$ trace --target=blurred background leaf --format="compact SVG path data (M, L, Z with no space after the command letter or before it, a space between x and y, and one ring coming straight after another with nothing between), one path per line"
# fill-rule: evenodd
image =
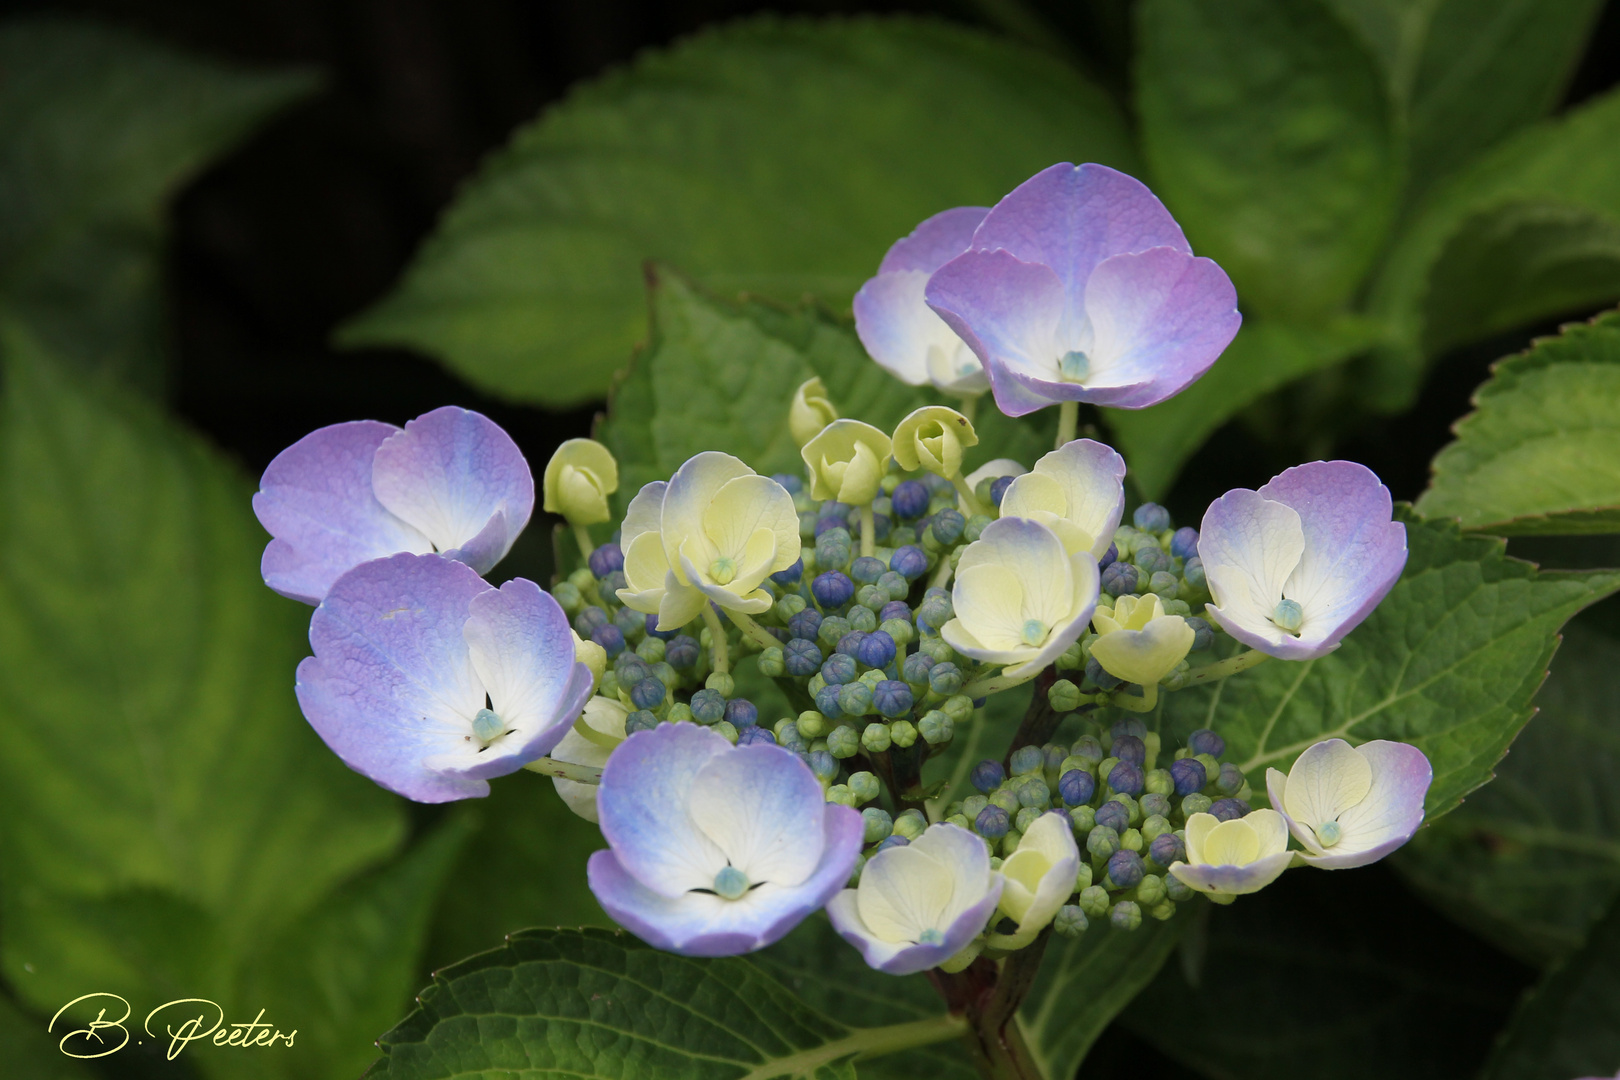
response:
M1123 119L1109 98L1080 74L1043 54L936 22L869 18L821 22L762 19L712 29L575 90L492 159L456 203L394 294L346 327L340 340L351 345L407 345L438 357L474 384L513 400L563 407L601 397L646 325L638 268L647 258L665 259L710 289L792 300L809 291L841 307L874 271L886 248L924 218L956 205L990 204L1017 183L1056 160L1098 161L1130 170L1136 164Z

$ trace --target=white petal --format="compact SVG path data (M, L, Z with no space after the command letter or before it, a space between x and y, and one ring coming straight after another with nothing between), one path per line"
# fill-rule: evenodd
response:
M1328 739L1307 748L1290 769L1283 808L1290 818L1314 830L1324 823L1337 821L1345 812L1363 801L1372 786L1372 769L1366 758L1342 739Z

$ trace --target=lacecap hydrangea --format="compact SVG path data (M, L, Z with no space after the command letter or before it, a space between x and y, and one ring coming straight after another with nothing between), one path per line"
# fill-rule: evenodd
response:
M878 365L941 399L878 425L864 400L834 400L818 378L781 403L779 421L801 460L773 474L717 445L636 491L619 491L620 462L588 438L564 442L542 473L542 506L573 539L580 561L555 582L485 581L529 520L537 493L519 447L485 416L445 407L398 428L369 420L321 429L290 447L267 470L253 505L272 536L262 567L270 588L315 606L296 693L309 723L348 766L407 798L428 802L486 796L493 780L526 770L551 778L568 807L601 828L588 883L612 919L655 947L698 957L764 949L818 909L875 970L948 979L1038 956L1050 934L1081 935L1098 919L1127 932L1202 896L1223 904L1267 886L1293 866L1346 869L1386 856L1420 827L1431 771L1421 750L1398 742L1325 740L1259 781L1229 759L1220 732L1157 730L1160 695L1236 676L1264 660L1307 661L1336 649L1400 578L1407 547L1386 488L1360 464L1315 461L1216 500L1194 529L1151 502L1126 510L1127 461L1102 441L1077 435L1081 402L1141 409L1176 395L1216 363L1241 324L1234 287L1217 264L1195 255L1169 212L1140 181L1101 166L1056 164L988 208L945 208L896 243L854 302L856 330ZM980 394L1012 418L1057 405L1057 445L1033 461L996 457L973 423ZM1030 699L1012 742L992 748L982 736L988 702L1009 693Z

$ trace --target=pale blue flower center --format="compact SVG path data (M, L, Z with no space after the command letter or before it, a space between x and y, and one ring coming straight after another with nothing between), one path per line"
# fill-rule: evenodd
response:
M944 936L940 930L934 928L930 928L925 930L917 937L917 944L936 946L944 943Z
M743 896L749 889L749 879L745 873L733 866L728 865L717 873L714 880L713 891L718 895L728 900L736 900Z
M1329 821L1316 826L1315 832L1321 845L1325 848L1330 848L1337 844L1342 837L1342 828L1336 821Z
M473 735L482 742L487 744L502 734L506 728L496 713L489 708L482 708L475 715L472 722Z
M1084 351L1073 350L1066 353L1059 361L1059 372L1062 377L1068 380L1078 382L1082 381L1090 375L1090 363L1088 355Z
M1033 647L1041 645L1046 639L1049 629L1048 624L1036 619L1030 619L1023 624L1021 637L1025 644Z
M1274 624L1285 631L1297 634L1304 621L1303 611L1299 603L1290 599L1283 599L1277 604L1271 617Z
M716 583L723 586L732 582L736 578L737 569L734 561L728 557L722 556L712 563L710 569L710 575Z

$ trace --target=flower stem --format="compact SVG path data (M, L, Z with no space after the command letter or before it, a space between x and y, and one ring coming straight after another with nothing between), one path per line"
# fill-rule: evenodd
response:
M525 765L525 769L543 775L593 785L600 785L603 769L595 767L570 763L549 757L542 757Z
M712 604L704 601L701 611L704 623L711 636L711 665L714 672L724 674L729 673L729 656L726 632L718 617Z
M1056 447L1060 448L1075 438L1078 424L1078 401L1062 401L1059 407L1059 417L1056 441Z
M946 1001L952 1015L960 1015L970 1024L964 1039L975 1067L986 1080L1044 1080L1044 1073L1025 1040L1016 1013L1032 987L1051 933L1048 927L1031 945L1012 954L999 964L982 957L960 973L948 974L934 968L927 975Z
M969 516L986 513L972 489L968 486L964 477L959 474L951 478L951 482L961 498L968 511Z
M959 412L972 424L975 420L978 405L981 395L976 394L961 397Z
M939 565L930 581L930 587L944 588L952 576L952 569L949 551L941 551Z
M1187 674L1183 685L1188 686L1200 683L1221 680L1254 667L1268 659L1270 655L1256 650L1250 650L1224 660L1192 669Z
M963 687L960 693L976 700L989 695L1018 687L1035 678L1041 672L1037 670L1015 676L1001 675L980 680Z
M875 534L875 515L872 503L866 503L860 507L861 540L860 545L862 556L869 557L874 555L876 545Z
M595 548L587 528L580 524L572 524L574 537L579 548L582 562L588 559Z
M764 649L781 647L782 643L746 613L728 608L724 610L728 619L740 629L742 633Z
M1158 684L1153 684L1148 686L1143 686L1143 694L1139 697L1121 692L1114 693L1109 700L1110 704L1122 710L1141 713L1151 712L1158 704Z

